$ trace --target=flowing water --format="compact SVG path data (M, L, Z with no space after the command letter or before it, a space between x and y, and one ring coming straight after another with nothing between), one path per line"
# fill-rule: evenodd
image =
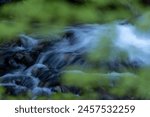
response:
M60 81L59 81L61 74L68 73L76 73L83 74L86 72L75 69L76 70L66 70L65 67L72 65L78 65L82 68L86 69L94 66L86 56L92 52L98 52L95 54L106 54L108 51L105 51L108 47L109 49L109 53L105 59L106 60L99 60L100 63L95 63L100 65L97 67L104 67L106 64L102 65L103 61L107 62L106 67L107 65L112 68L106 73L103 74L109 76L113 75L112 79L116 79L113 77L118 77L123 74L118 70L122 67L134 67L134 69L140 66L150 66L150 36L146 34L141 32L133 26L129 24L123 25L116 24L110 25L88 24L80 26L72 27L67 27L64 32L64 34L59 40L55 42L49 41L44 44L44 40L40 40L24 35L20 35L20 44L14 46L5 50L4 53L2 48L0 52L1 55L0 60L1 58L0 68L4 70L0 70L1 77L0 78L0 86L5 87L12 95L16 95L29 92L30 91L32 95L32 99L34 99L39 95L50 95L55 91L55 87L61 86ZM122 60L122 52L126 53L127 57ZM101 48L106 48L102 51L101 52ZM133 75L132 73L129 75Z

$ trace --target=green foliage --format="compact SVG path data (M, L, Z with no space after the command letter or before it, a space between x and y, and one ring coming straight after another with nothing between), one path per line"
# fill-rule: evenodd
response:
M107 85L108 87L108 80L106 76L102 74L90 73L66 73L62 80L63 84L67 85L80 87L84 89L88 89L87 88L89 89L94 87L95 88L100 87L98 86L103 86Z
M124 6L129 4L126 0L120 2L119 0L115 1L115 2L111 0L87 0L84 4L80 5L73 4L69 3L65 0L20 0L19 2L7 4L3 6L1 6L0 11L0 40L3 39L11 38L11 37L21 33L30 33L37 32L37 31L41 33L44 32L48 32L46 33L53 31L66 25L82 23L93 23L97 22L101 23L115 20L116 19L128 19L132 18L132 14L130 10ZM135 7L133 2L133 8ZM137 4L136 0L135 3Z
M148 23L150 18L150 11L146 11L142 17L138 20L135 22L137 23L135 23L138 28L144 31L149 31L150 27L150 23ZM149 8L149 10L150 10L150 9Z
M4 98L3 97L4 90L1 86L0 91L0 99Z

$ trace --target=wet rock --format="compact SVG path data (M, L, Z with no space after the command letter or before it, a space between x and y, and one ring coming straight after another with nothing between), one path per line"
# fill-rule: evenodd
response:
M75 95L80 95L80 91L81 92L79 88L71 86L67 86L62 85L58 86L52 87L52 91L58 93L71 93Z
M38 76L38 72L39 74L40 72L49 70L47 66L43 64L35 64L33 65L26 70L25 73L25 74L37 77Z
M34 58L32 56L32 52L28 52L24 51L25 52L19 52L15 53L13 57L18 63L23 64L27 66L29 66L35 63Z
M0 0L0 6L2 4L11 2L11 0Z
M16 75L18 74L7 74L5 75L0 77L0 82L3 83L11 83L17 85L23 86L27 88L32 89L37 86L38 86L39 82L39 80L38 79L31 76L28 76L20 74Z
M60 85L60 80L59 76L60 78L60 73L58 71L50 70L49 71L45 71L39 74L38 77L39 78L41 82L40 82L39 86L41 86L44 87L42 86L47 87L51 87L55 86Z
M33 89L32 92L32 99L35 99L40 96L50 96L52 94L52 90L49 88L43 88L37 87Z
M31 49L36 46L38 45L38 40L23 34L21 36L20 34L21 41L21 45L25 48Z
M70 30L68 32L67 30L63 36L63 38L67 40L68 41L70 45L74 45L75 44L77 39L76 38L74 31Z
M42 64L36 64L32 66L25 71L25 75L26 74L30 76L33 76L39 79L40 81L39 86L43 86L41 87L45 86L48 87L57 85L59 82L59 76L60 72L59 74L60 71L56 69L49 69L46 65Z
M17 95L15 96L20 95L26 95L27 94L29 89L25 87L17 85L16 85L12 87L7 87L6 90L6 92L8 92L12 95Z
M13 83L0 83L0 87L4 87L5 89L7 94L12 95L22 95L27 93L28 92L28 88L23 86L17 85Z

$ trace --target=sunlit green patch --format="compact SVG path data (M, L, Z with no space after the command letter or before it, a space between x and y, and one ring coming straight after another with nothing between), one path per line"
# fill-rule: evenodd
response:
M57 100L77 100L81 98L77 95L76 95L69 93L54 93L56 94L52 94L50 98L50 99Z
M110 89L110 93L114 95L116 95L121 97L126 96L132 96L130 97L135 96L136 92L136 89L138 85L138 78L134 77L136 76L128 75L122 75L122 78L119 79L116 85L117 86L115 86Z

